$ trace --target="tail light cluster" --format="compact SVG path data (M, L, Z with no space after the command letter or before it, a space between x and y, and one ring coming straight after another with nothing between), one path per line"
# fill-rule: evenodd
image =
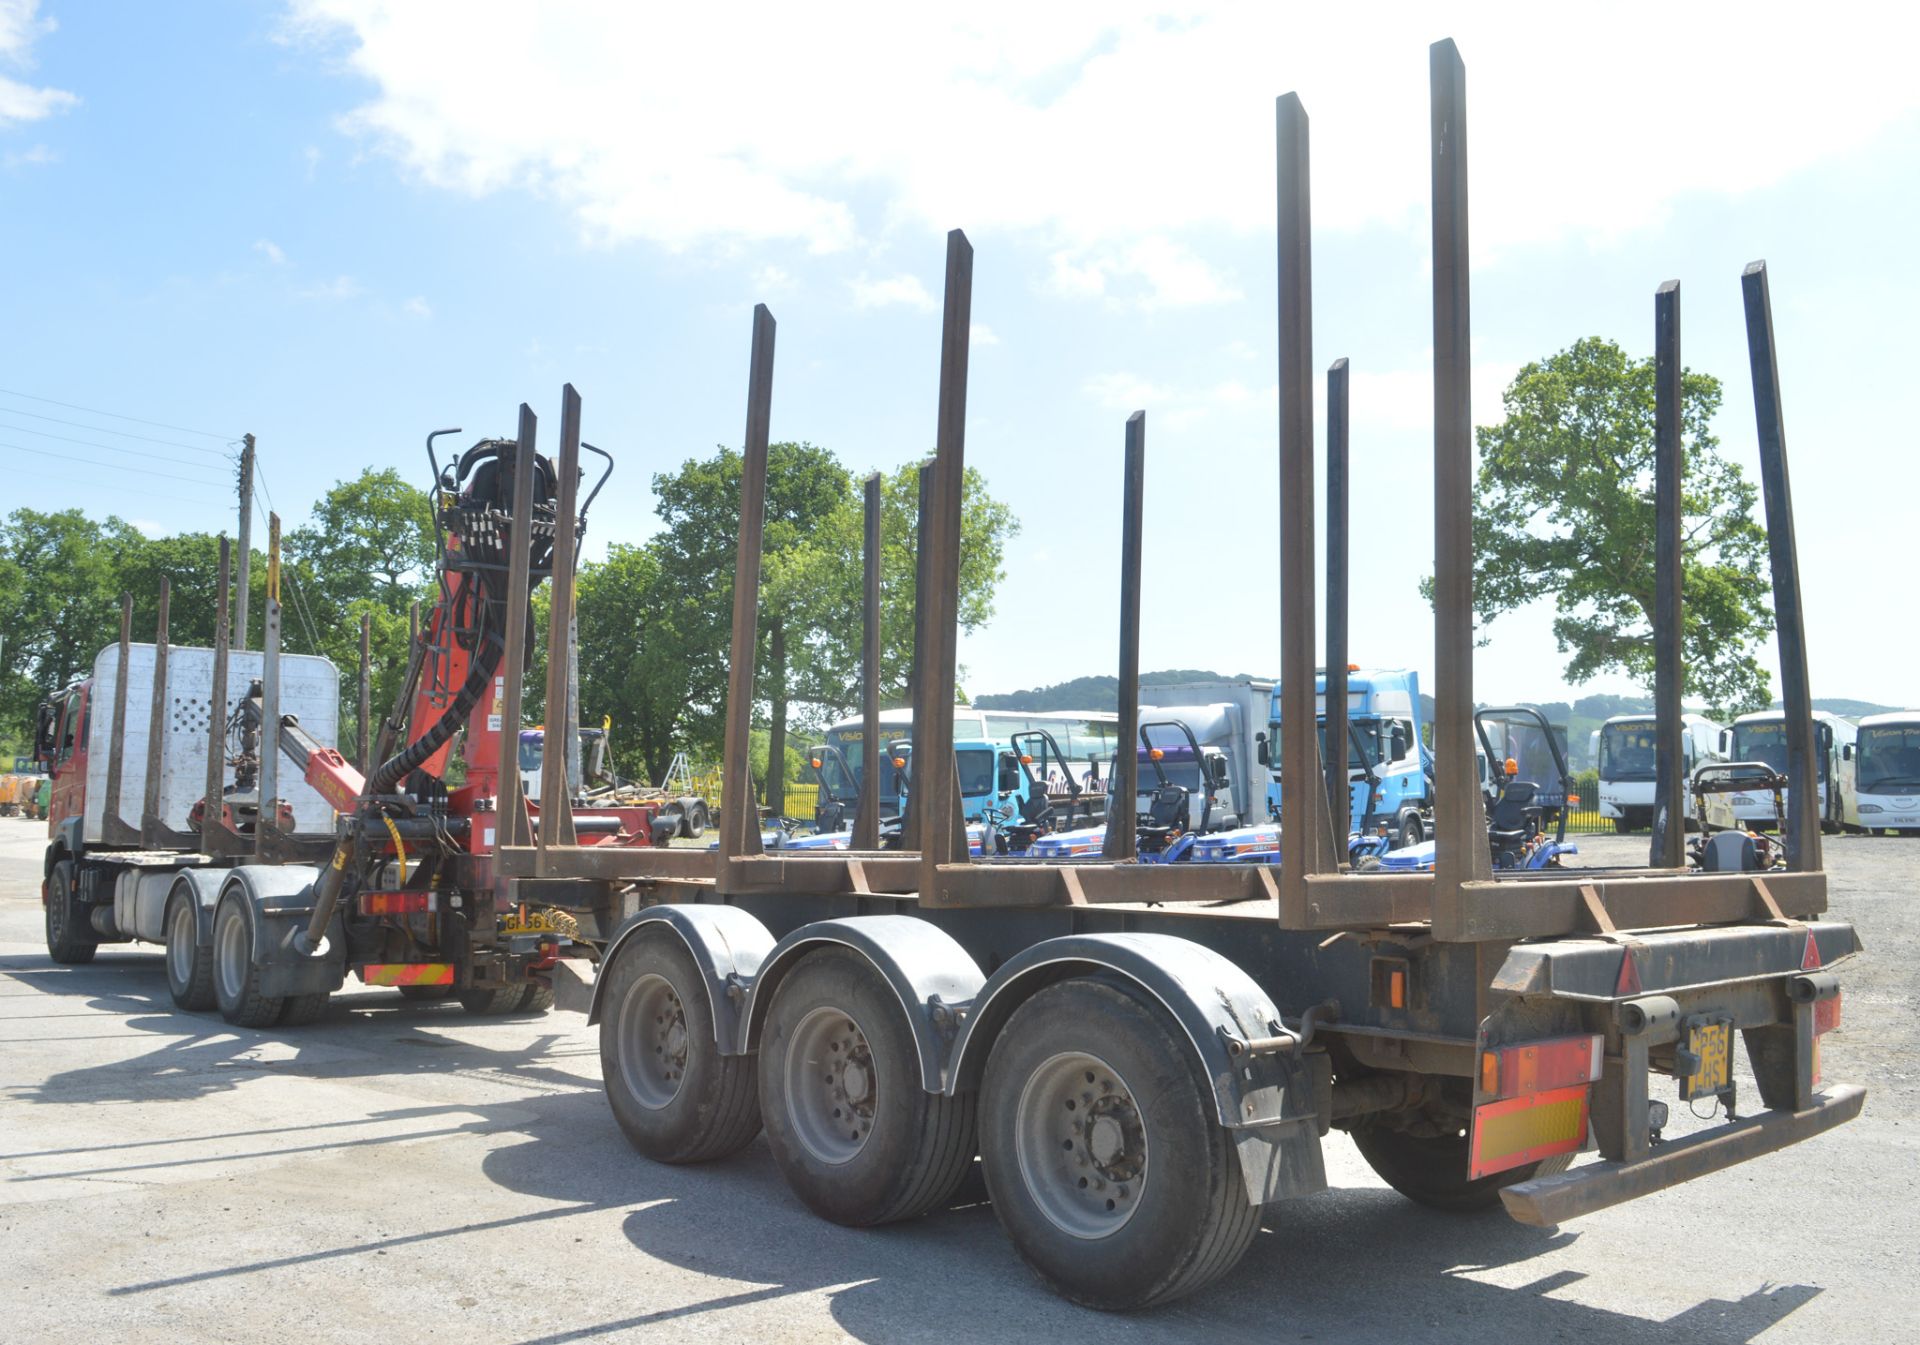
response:
M1604 1039L1598 1035L1579 1035L1484 1049L1479 1058L1478 1093L1485 1099L1474 1106L1469 1177L1476 1179L1555 1156L1577 1152L1585 1141L1589 1119L1589 1087L1601 1077Z

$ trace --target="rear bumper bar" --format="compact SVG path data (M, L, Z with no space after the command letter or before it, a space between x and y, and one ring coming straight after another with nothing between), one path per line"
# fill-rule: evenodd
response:
M1794 1144L1854 1119L1862 1109L1867 1090L1854 1085L1836 1085L1815 1097L1812 1106L1800 1111L1767 1110L1709 1131L1663 1145L1649 1157L1632 1163L1601 1162L1511 1185L1500 1192L1509 1214L1519 1222L1547 1228Z

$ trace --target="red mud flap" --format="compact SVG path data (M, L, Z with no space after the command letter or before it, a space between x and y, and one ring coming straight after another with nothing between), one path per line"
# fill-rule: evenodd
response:
M1629 1164L1605 1162L1580 1166L1566 1172L1514 1184L1500 1191L1508 1212L1516 1221L1545 1228L1736 1164L1799 1142L1856 1118L1861 1110L1867 1091L1859 1086L1837 1085L1817 1096L1812 1106L1798 1113L1769 1110L1685 1139L1663 1144L1651 1157Z

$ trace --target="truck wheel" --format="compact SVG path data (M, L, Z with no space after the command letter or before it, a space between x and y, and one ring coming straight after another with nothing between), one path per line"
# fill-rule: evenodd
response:
M1363 1158L1386 1183L1414 1202L1447 1212L1474 1213L1499 1207L1501 1189L1536 1176L1564 1170L1572 1161L1569 1154L1474 1180L1469 1180L1469 1136L1464 1126L1456 1133L1424 1137L1381 1124L1356 1126L1350 1133Z
M1248 1201L1230 1133L1217 1122L1213 1090L1176 1023L1129 987L1106 979L1075 978L1041 989L1016 1011L999 1034L987 1062L981 1092L982 1165L994 1210L1023 1260L1060 1293L1081 1305L1106 1310L1136 1309L1173 1301L1226 1274L1247 1250L1259 1225L1259 1208Z
M516 1010L523 1013L545 1013L554 1007L554 991L549 987L531 983L523 991Z
M1614 827L1617 834L1625 835L1637 830L1637 825L1627 816L1623 816L1614 819Z
M87 908L75 895L75 867L71 860L56 861L49 878L47 900L45 906L46 943L50 958L56 963L74 965L90 963L94 958L97 948Z
M609 1105L633 1149L651 1159L674 1164L703 1162L728 1156L748 1144L761 1129L752 1056L720 1054L706 982L677 938L642 933L624 945L607 971L600 1026L600 1053Z
M1423 825L1417 816L1409 815L1402 820L1398 834L1397 848L1404 848L1422 843L1425 839Z
M760 1106L773 1156L796 1195L814 1212L841 1225L870 1226L916 1217L948 1201L966 1174L975 1153L974 1101L925 1091L914 1035L890 986L864 957L837 948L808 954L780 983L767 1014L758 1060Z
M223 1017L235 1025L256 1028L270 1026L278 1020L286 1002L284 998L264 996L259 989L260 967L253 962L253 932L251 923L240 904L244 897L230 892L218 905L215 920L213 953L216 1000Z
M282 1026L305 1026L324 1018L330 999L330 992L317 992L287 997L280 1022Z
M203 1011L216 1007L212 948L200 944L198 916L194 901L190 896L182 895L175 898L166 918L166 965L169 990L176 1006L186 1011Z
M709 824L709 815L704 801L696 800L684 810L686 834L690 839L699 839L704 836Z
M450 983L444 984L425 984L403 985L397 988L404 999L415 1001L434 1001L448 998L454 993L454 986Z
M467 1012L482 1016L497 1016L515 1012L519 1006L525 987L518 984L503 987L460 990L458 994L459 1002Z

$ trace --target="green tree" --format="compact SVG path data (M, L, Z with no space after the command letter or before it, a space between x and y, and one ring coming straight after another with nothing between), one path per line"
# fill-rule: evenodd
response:
M90 671L98 650L118 637L119 568L125 556L142 542L139 534L116 516L97 523L77 508L49 513L19 508L0 523L0 721L16 732L30 727L36 705L73 679Z
M1505 420L1477 432L1480 455L1474 523L1476 613L1482 625L1537 598L1552 595L1558 612L1553 627L1568 681L1578 684L1606 671L1621 671L1650 687L1653 670L1652 622L1655 604L1654 360L1635 360L1612 341L1589 338L1521 370L1504 394ZM1729 715L1769 705L1769 678L1752 651L1773 629L1765 533L1753 514L1758 492L1735 463L1721 456L1709 426L1722 401L1719 381L1706 373L1683 372L1683 554L1685 691Z
M622 770L656 782L663 776L686 734L693 703L695 669L703 664L701 642L711 627L710 597L667 581L658 544L615 545L604 561L581 566L577 587L582 723L592 724L611 719L611 749Z

